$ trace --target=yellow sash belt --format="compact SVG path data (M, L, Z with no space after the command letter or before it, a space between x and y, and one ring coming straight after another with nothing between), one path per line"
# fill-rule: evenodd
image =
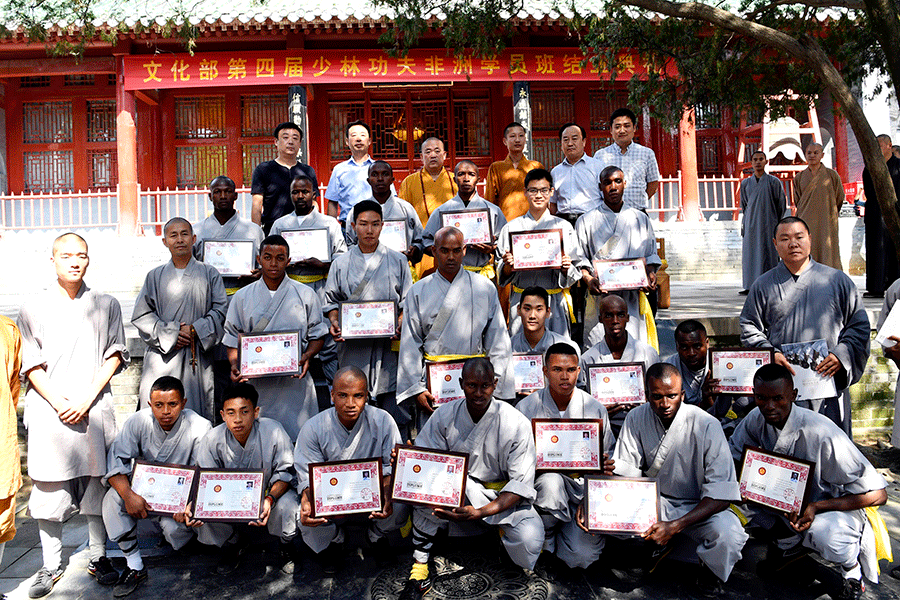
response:
M237 291L241 289L240 287L236 287L232 288L226 288L226 296L230 296L234 295Z
M485 353L467 355L463 354L443 355L431 355L425 352L424 356L426 361L434 363L441 363L459 361L477 357L484 357Z
M555 288L546 290L549 295L562 294L564 303L566 306L570 318L570 322L575 323L576 321L571 293L569 288ZM524 288L520 288L514 285L513 287L513 291L520 294L524 292Z
M478 273L492 280L495 278L496 273L493 264L490 262L482 267L470 266L465 266L463 267L465 270Z
M482 484L485 488L493 490L499 492L508 484L508 480L503 481L491 482L482 482Z
M645 293L641 290L639 297L639 313L645 319L648 342L658 353L659 351L659 345L657 332L655 322L650 304Z
M288 274L288 277L296 281L306 284L310 284L325 279L325 275L304 275Z

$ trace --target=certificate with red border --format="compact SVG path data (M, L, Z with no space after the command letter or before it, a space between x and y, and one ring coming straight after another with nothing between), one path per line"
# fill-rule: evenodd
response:
M806 505L814 471L815 463L754 447L746 446L743 451L739 484L741 496L745 501L766 507L788 515L793 512L802 513Z
M288 243L290 251L290 264L306 259L315 258L325 263L332 262L330 233L325 227L299 230L285 230L280 233Z
M255 241L249 240L225 240L211 239L203 241L203 262L215 267L222 276L245 276L250 275L255 265L254 254Z
M451 361L453 362L431 363L426 363L426 385L428 390L434 398L433 404L436 406L450 402L464 397L460 381L464 361Z
M312 517L324 517L380 511L382 507L382 458L367 458L358 460L338 461L323 463L312 463L308 464L310 496L312 501Z
M468 454L436 450L398 444L395 448L396 457L391 490L392 500L415 505L450 508L461 507L465 499L465 488L468 469Z
M753 378L758 368L772 362L774 354L772 349L724 348L710 348L710 368L711 378L719 380L719 384L715 390L718 393L744 395L753 395Z
M238 343L240 372L243 377L251 378L273 376L281 376L299 373L299 359L301 354L299 332L295 331L279 331L256 334L240 334Z
M639 535L659 521L659 494L656 480L647 478L631 478L612 476L586 475L585 480L585 488L584 493L585 503L586 525L589 530L594 532Z
M602 427L602 419L543 419L535 418L532 422L536 453L536 471L599 471L602 466L602 446L603 442Z
M601 289L607 291L640 289L649 285L646 273L646 258L635 258L633 259L607 260L596 260L592 262Z
M512 270L517 271L522 271L548 269L558 269L562 267L563 245L562 229L548 229L523 232L510 232L510 250L513 255L513 263Z
M468 209L459 211L448 211L441 213L442 227L452 226L460 230L463 234L465 244L494 244L491 221L491 215L489 209Z
M198 470L194 467L179 465L154 463L136 459L131 478L131 487L134 492L144 498L150 508L150 514L171 516L183 512L191 497Z
M341 336L345 339L376 338L390 338L395 336L397 331L397 303L392 300L374 300L366 301L340 302L338 314Z
M588 388L592 396L604 405L619 404L637 405L646 402L644 378L644 365L641 361L630 363L613 363L591 364L586 366Z
M379 237L379 242L391 249L402 253L408 250L407 224L406 220L384 220L381 233Z
M543 369L543 356L540 354L513 354L512 357L515 385L516 392L529 394L535 391L543 389L545 385Z
M198 474L193 514L193 518L206 522L247 522L259 520L265 489L264 472L259 470L203 469Z

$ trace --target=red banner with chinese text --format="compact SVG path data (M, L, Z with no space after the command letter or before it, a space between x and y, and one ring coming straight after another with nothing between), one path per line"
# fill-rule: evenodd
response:
M581 51L576 48L513 48L493 58L455 57L443 50L411 50L406 57L391 57L381 50L302 50L229 53L211 53L126 56L124 60L124 88L132 90L273 84L348 83L415 83L465 81L559 81L607 79L609 75L586 62ZM627 80L646 71L637 54L622 55L617 80Z

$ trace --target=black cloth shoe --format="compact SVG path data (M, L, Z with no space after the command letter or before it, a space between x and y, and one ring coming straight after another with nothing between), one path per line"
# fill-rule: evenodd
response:
M697 590L700 596L704 598L716 598L723 594L723 588L721 580L707 567L701 564L696 583Z
M860 579L844 578L840 589L834 594L831 596L836 600L859 600L865 590L865 586Z
M424 595L431 587L431 577L425 580L407 580L407 581L398 599L399 600L421 600Z
M768 549L766 558L760 561L757 565L757 574L763 578L770 578L787 576L788 573L792 573L792 577L796 575L796 569L788 569L789 566L795 565L806 557L810 553L810 549L800 545L784 550L773 545Z
M281 564L280 569L283 573L291 575L295 572L299 559L299 554L296 550L293 542L280 541L280 558Z
M222 547L221 552L216 568L216 573L223 576L228 575L237 570L244 550L244 546L237 544L228 544Z
M112 565L110 560L105 555L95 560L90 561L87 567L88 573L95 577L100 584L108 586L113 585L119 580L119 574Z
M338 571L341 564L344 552L344 548L343 543L332 543L320 553L319 558L321 567L326 576L333 577Z
M370 553L373 555L377 568L384 568L393 564L396 560L396 555L390 544L389 540L383 536L370 543Z
M148 574L146 567L139 570L134 570L127 567L121 574L120 577L113 590L113 597L120 598L128 596L147 580Z
M749 294L749 290L747 289L746 289L738 292L738 294L742 296L746 296Z

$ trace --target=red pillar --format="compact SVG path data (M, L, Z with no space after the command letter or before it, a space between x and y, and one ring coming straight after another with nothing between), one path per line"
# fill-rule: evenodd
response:
M836 153L836 160L835 169L840 176L843 182L850 182L849 174L848 141L846 127L846 119L835 111L833 120L834 128L834 141Z
M681 170L681 219L688 221L702 221L703 217L699 207L699 191L697 161L696 132L694 122L694 108L686 108L679 125L679 147Z
M118 232L120 236L132 237L138 235L139 193L137 175L137 146L135 121L136 101L134 93L124 90L124 56L119 54L116 58L117 71L116 76L116 103L117 157L119 181L118 192L119 225Z

